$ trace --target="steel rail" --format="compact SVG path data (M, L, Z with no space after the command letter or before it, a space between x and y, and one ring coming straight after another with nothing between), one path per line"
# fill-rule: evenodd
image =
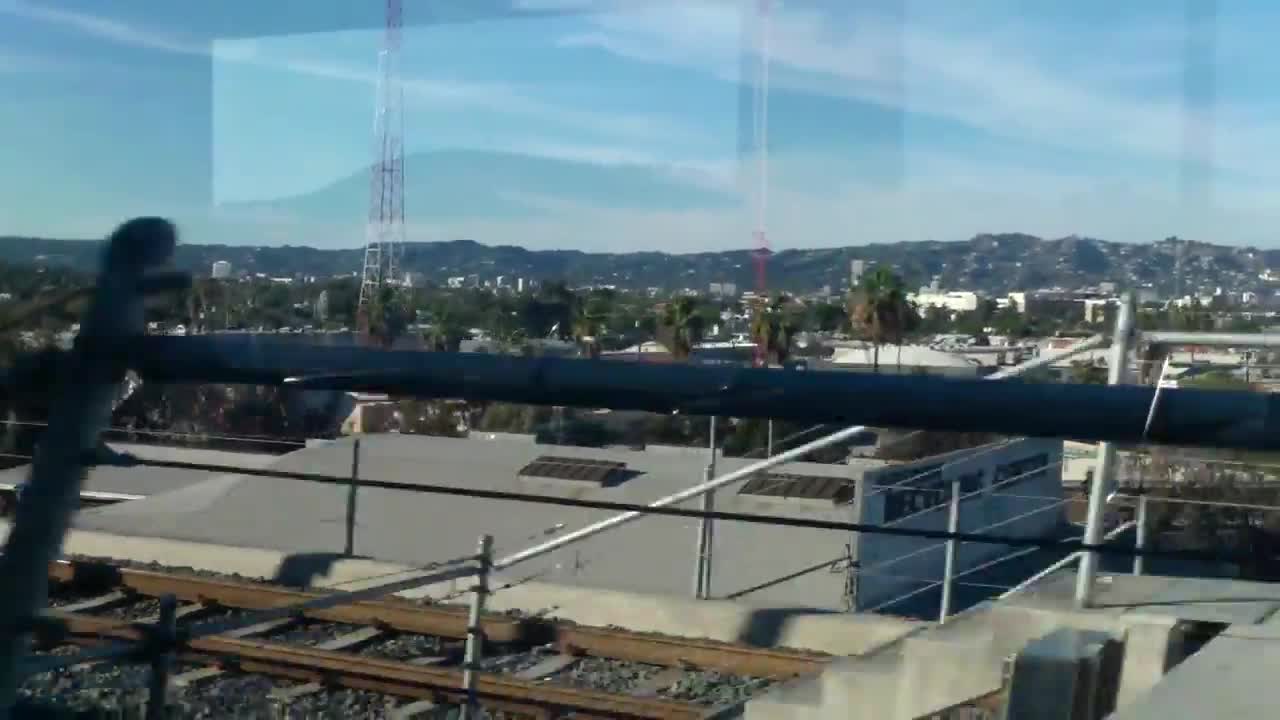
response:
M550 644L559 652L674 667L693 667L738 675L781 678L819 673L831 657L822 653L764 648L579 625L538 618L514 618L488 614L480 619L486 640L504 644ZM182 602L216 604L224 607L251 610L290 607L327 593L205 577L118 567L96 562L60 561L49 565L50 580L97 592L123 589L140 596L157 597L172 595ZM401 598L389 598L302 612L302 616L318 620L356 625L375 625L396 631L452 638L465 638L468 618L465 608L423 605Z
M464 698L461 671L429 667L349 653L262 641L210 636L190 640L180 654L185 658L216 665L230 663L242 671L434 701L459 702ZM483 673L477 677L477 698L481 704L496 709L550 718L556 713L583 713L588 716L645 719L702 719L709 710L688 703L628 696L522 680ZM92 644L102 638L142 642L146 635L140 628L118 620L54 611L49 616L65 624L77 644Z

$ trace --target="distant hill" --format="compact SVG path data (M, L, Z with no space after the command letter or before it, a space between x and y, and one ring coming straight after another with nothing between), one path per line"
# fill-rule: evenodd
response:
M1045 239L1023 234L982 234L965 241L896 243L822 249L786 250L774 253L769 264L770 287L790 291L810 291L827 284L836 290L847 283L850 261L857 258L892 266L914 287L938 275L944 288L996 292L1054 287L1076 288L1110 280L1125 288L1150 284L1165 294L1219 286L1234 292L1252 289L1273 293L1258 276L1265 268L1280 267L1280 250L1260 250L1172 239L1144 245L1116 243L1081 237ZM563 279L572 284L610 284L622 287L704 288L711 282L735 282L742 291L751 287L753 274L748 250L681 254L650 252L616 253L586 253L568 250L534 251L512 246L489 246L468 239L448 242L414 243L405 246L404 267L439 282L450 276L476 273L489 280L498 275L546 280ZM327 276L358 271L362 257L361 249L327 250L296 246L266 247L207 245L183 245L178 248L177 265L204 275L215 260L228 260L235 269L277 276L296 274ZM0 236L0 262L67 266L88 272L97 266L98 245L88 241Z

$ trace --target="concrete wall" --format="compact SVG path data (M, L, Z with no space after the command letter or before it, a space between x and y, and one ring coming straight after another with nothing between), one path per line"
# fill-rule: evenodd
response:
M981 494L961 502L960 531L1027 537L1042 537L1056 532L1062 525L1061 440L1026 439L1003 445L992 445L959 451L945 456L866 471L864 481L867 485L861 523L915 529L947 530L951 482L959 478L963 496L982 490ZM870 609L943 580L945 541L867 533L857 543L859 565L855 609ZM957 572L1013 552L1009 546L962 542L957 551ZM1043 464L1044 470L1027 474L1029 469ZM883 489L901 484L901 489ZM1020 480L1008 479L1023 474Z

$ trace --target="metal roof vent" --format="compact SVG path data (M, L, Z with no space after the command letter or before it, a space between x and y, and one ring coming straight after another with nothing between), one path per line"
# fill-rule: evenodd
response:
M827 506L844 504L852 500L856 481L850 478L782 473L758 473L739 489L739 494L771 499L802 501Z
M627 470L626 463L622 462L558 456L539 456L518 471L519 477L567 481L577 484L607 487L619 484L639 473Z

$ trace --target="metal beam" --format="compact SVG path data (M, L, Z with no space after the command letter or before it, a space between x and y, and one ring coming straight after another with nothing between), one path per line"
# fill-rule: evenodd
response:
M619 361L536 358L463 353L428 353L309 345L280 338L205 335L190 337L145 337L130 346L131 364L147 382L287 384L300 388L389 393L395 395L707 415L785 419L803 422L997 433L1018 436L1061 437L1083 440L1250 449L1280 449L1280 395L1235 391L1176 389L1161 392L1159 411L1145 433L1154 387L996 382L907 375L637 363Z

